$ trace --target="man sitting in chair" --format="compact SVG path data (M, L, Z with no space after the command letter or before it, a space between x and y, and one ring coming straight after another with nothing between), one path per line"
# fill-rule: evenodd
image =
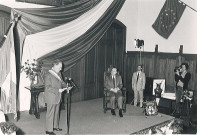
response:
M122 80L121 76L117 74L117 68L113 67L111 71L111 75L107 76L106 75L105 86L109 91L110 96L111 110L112 115L116 115L115 112L115 100L116 98L118 102L119 114L120 117L123 117L122 111L122 107L123 101L121 89L123 85L122 84Z

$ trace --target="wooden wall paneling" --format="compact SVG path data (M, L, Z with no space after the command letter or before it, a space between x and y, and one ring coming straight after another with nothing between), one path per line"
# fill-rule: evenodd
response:
M95 79L96 70L95 67L95 63L96 59L95 61L96 56L95 53L96 49L94 48L86 55L85 74L85 91L84 89L85 95L85 100L89 99L93 99L96 98L95 93L96 84Z
M106 55L104 49L105 51L106 42L99 42L99 45L97 47L97 55L98 53L97 60L97 66L98 64L97 69L97 93L98 91L97 95L98 97L102 97L103 96L104 82L104 76L103 76L105 71L107 70L107 66L109 65L105 65Z
M177 66L184 62L188 63L190 67L189 70L192 76L190 81L189 84L189 89L196 91L197 91L197 85L196 81L197 75L196 71L197 55L193 55L187 54L182 55L175 53L158 53L146 52L145 51L144 56L142 59L144 64L144 71L146 75L146 77L157 78L165 78L166 80L166 91L169 92L174 92L175 88L175 84L174 75L175 75L174 70L175 66ZM135 69L138 62L138 52L127 52L127 60L125 64L126 68L125 68L127 73L126 76L127 81L126 86L129 90L130 92L131 87L131 83L130 83L132 75L132 73L137 69Z
M83 87L84 83L84 79L81 78L84 77L85 74L84 69L84 65L83 67L84 63L84 59L86 58L82 58L74 67L73 69L72 67L71 73L71 77L78 88L79 89L75 88L74 87L74 91L72 97L73 95L72 101L75 102L80 101L84 99L83 95L84 91Z
M77 88L73 89L72 98L71 97L72 102L75 102L84 100L84 88L85 78L84 80L85 72L85 57L83 57L80 61L75 64L77 65L75 65L70 69L66 71L65 70L62 74L64 78L67 77L71 77L76 85L77 85L78 89ZM66 99L66 95L64 95L64 100Z
M107 42L105 50L106 48L106 64L107 68L111 65L115 65L113 55L114 57L114 52L113 37L113 29L114 28L110 27L107 32L106 34Z

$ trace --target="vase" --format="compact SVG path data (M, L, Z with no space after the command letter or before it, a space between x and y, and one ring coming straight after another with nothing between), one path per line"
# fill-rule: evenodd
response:
M37 77L38 79L37 75L32 78L30 80L31 85L37 84Z

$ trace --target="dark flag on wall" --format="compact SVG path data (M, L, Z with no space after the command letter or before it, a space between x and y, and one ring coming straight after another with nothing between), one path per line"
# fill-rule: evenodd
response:
M156 20L152 26L153 28L158 34L167 39L170 35L174 29L177 24L178 24L179 20L181 17L185 9L186 5L184 3L177 0L166 0L164 5L161 10Z

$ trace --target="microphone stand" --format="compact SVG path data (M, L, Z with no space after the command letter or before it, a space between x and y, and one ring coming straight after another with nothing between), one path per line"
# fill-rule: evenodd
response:
M67 91L67 135L69 135L70 122L70 118L71 106L71 95L70 91L71 90Z

